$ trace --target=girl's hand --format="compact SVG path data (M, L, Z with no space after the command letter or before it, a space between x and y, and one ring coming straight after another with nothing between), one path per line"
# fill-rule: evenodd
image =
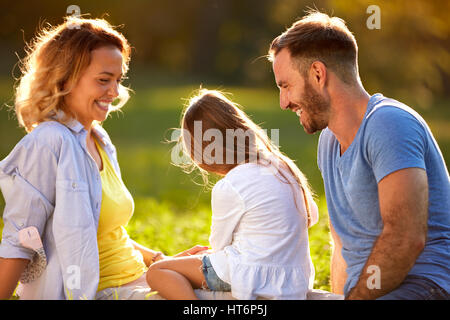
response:
M206 246L197 245L189 249L172 256L176 258L177 257L187 256L201 254L206 253L210 247Z

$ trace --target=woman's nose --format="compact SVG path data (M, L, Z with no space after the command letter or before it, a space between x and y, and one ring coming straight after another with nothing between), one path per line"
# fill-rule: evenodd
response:
M109 89L108 94L109 92L109 95L113 97L114 98L115 98L119 96L119 88L120 84L114 81L114 82Z

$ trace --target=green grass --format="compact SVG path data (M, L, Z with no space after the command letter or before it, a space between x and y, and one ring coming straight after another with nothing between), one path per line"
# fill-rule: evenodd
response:
M186 175L181 169L170 164L171 145L163 142L170 137L171 129L179 126L181 111L188 98L197 85L184 85L169 87L147 87L142 82L136 86L135 92L121 113L113 114L104 124L118 150L118 156L123 178L135 201L135 214L126 228L133 239L144 245L171 255L197 244L208 245L208 240L211 217L210 200L210 192L195 184L192 180L201 181L193 175ZM316 271L315 288L329 290L330 241L327 212L321 176L317 167L316 156L318 135L306 135L300 125L297 118L291 112L282 112L278 106L278 91L253 88L240 88L227 87L222 90L232 93L231 98L240 104L256 123L267 129L279 129L281 150L292 158L306 175L316 193L320 212L320 218L318 224L312 227L309 232L311 255ZM450 136L449 131L450 117L443 102L441 107L422 113L432 129L447 162L450 154ZM0 159L4 158L24 134L17 126L13 116L8 114L4 108L0 110ZM11 82L0 79L0 102L7 102L12 97ZM0 211L3 211L4 203L0 196ZM205 86L215 90L218 86ZM0 218L0 230L4 226Z
M211 214L210 207L201 205L194 208L183 211L178 211L171 208L171 203L165 202L159 202L153 198L137 198L135 205L135 215L128 225L127 229L131 238L156 250L160 250L169 255L172 255L184 250L195 244L208 245L209 230L211 221ZM314 287L318 289L326 290L330 290L329 283L329 272L330 250L328 220L325 201L322 197L318 202L319 207L321 210L321 215L318 223L309 229L309 235L311 255L315 268L316 275Z

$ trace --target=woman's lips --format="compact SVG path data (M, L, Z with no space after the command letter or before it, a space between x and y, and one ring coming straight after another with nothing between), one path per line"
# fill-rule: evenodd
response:
M110 104L111 102L107 101L109 102L103 101L97 101L99 100L95 101L98 107L104 111L108 111L109 109Z

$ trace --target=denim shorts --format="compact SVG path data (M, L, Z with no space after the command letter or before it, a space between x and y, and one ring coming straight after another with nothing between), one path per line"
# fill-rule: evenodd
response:
M380 300L450 300L450 294L448 293L442 288L429 279L419 276L407 276L400 286L389 293L377 299Z
M230 284L227 283L220 279L217 275L212 266L208 255L205 255L202 259L202 270L207 284L209 289L213 291L219 291L230 292L231 288Z

